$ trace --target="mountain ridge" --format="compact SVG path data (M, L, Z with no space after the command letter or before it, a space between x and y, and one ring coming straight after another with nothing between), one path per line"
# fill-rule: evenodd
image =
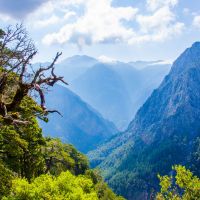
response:
M55 114L49 115L49 123L40 122L42 127L45 134L50 136L59 137L62 141L66 142L71 143L77 147L81 151L85 153L89 150L93 149L102 142L107 139L114 134L118 132L118 131L113 123L109 121L102 117L103 116L85 102L78 96L67 88L60 85L56 85L51 92L46 95L46 101L47 105L51 110L56 108L62 113L63 117Z
M124 130L140 106L141 106L151 93L153 89L157 87L165 74L169 71L170 65L159 64L160 61L148 61L142 62L143 68L139 69L135 69L135 65L128 63L117 61L115 62L103 63L96 59L86 55L76 55L71 57L64 59L56 65L55 70L60 76L64 76L66 81L69 83L69 88L94 108L106 118L113 122L120 130ZM36 68L43 63L34 64L34 68ZM97 73L102 72L104 68L108 70L104 73ZM45 67L49 63L44 63ZM94 69L99 65L99 69ZM110 110L111 106L113 110Z
M163 76L167 73L169 69L169 65L151 66L150 65L149 69L138 70L133 67L129 64L119 62L111 64L103 63L98 63L89 68L81 75L77 78L71 82L70 88L79 95L87 102L99 111L103 116L111 121L113 121L120 130L124 130L127 126L132 117L136 112L137 108L147 99L151 92L160 82ZM149 72L148 76L145 71Z
M177 164L183 164L187 165L192 160L194 148L194 144L199 136L200 126L200 73L200 43L194 43L192 47L187 49L174 63L171 70L158 88L153 91L151 95L139 110L134 118L129 125L126 131L118 135L95 151L89 153L92 167L98 166L103 172L105 178L108 183L116 192L125 196L128 200L139 199L148 199L152 189L157 190L158 181L155 176L159 173L164 174L168 173L172 165ZM195 173L200 173L197 169Z

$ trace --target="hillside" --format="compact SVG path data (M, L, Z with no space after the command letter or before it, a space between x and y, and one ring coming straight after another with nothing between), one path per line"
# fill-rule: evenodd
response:
M164 79L160 86L154 91L137 113L125 132L119 134L95 151L88 154L91 160L91 165L97 166L103 170L104 176L111 187L118 193L123 195L130 200L137 199L148 199L153 191L157 190L158 181L156 177L158 173L165 174L169 173L173 164L183 164L191 168L197 174L199 174L200 164L198 160L199 151L200 123L200 89L200 43L196 42L189 48L185 50L183 54L175 61L169 74Z
M114 124L105 119L96 111L79 97L68 89L64 87L59 85L55 85L51 92L46 95L46 99L47 105L50 109L57 109L62 113L63 117L59 115L55 114L49 115L49 123L40 122L41 125L45 134L45 135L49 135L54 137L58 137L64 141L72 144L82 152L87 152L93 149L102 142L110 137L118 131L114 125Z
M99 111L104 116L108 119L114 122L118 127L122 127L126 121L127 118L130 118L131 112L129 105L131 104L131 100L129 94L125 85L122 79L116 71L112 69L109 65L100 63L95 65L79 77L72 82L71 86L73 91L79 95L87 102ZM120 118L119 116L120 113Z
M127 63L118 61L114 62L104 63L94 58L84 55L76 55L65 59L56 65L55 70L59 75L64 76L65 80L69 83L69 89L79 96L96 110L105 118L113 122L118 129L122 131L126 129L129 123L139 108L143 104L153 91L161 82L164 77L170 70L170 65L162 62L164 61L140 61ZM32 66L36 70L40 64L44 66L48 65L49 63L37 63Z
M163 78L168 72L170 68L170 65L166 65L160 64L151 65L152 63L145 62L146 68L140 70L136 69L131 65L126 63L120 62L116 62L114 63L98 63L91 67L71 82L69 87L84 100L97 110L106 118L115 123L115 124L120 130L124 130L135 114L137 110L145 101L149 96L153 90L159 85Z

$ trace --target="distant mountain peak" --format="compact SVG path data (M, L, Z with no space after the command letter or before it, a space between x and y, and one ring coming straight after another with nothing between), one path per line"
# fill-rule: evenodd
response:
M96 62L98 61L94 58L86 55L75 55L70 57L69 57L63 60L62 62L81 62L92 61L96 61Z

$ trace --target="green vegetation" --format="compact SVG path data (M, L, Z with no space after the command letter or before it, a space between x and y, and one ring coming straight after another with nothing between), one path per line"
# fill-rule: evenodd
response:
M12 183L13 178L14 178L13 174L9 169L5 167L3 163L0 162L0 199L4 196L2 195L6 195L9 194Z
M36 178L30 183L26 179L22 179L18 178L13 180L11 191L7 197L3 197L3 200L31 200L40 199L57 200L55 199L62 200L68 199L73 200L99 200L97 199L106 200L123 200L123 197L118 197L109 189L105 183L99 182L95 184L90 176L86 175L82 175L76 176L68 171L62 172L59 176L55 176L48 174L42 175Z
M121 200L122 198L115 195L103 181L101 177L95 171L89 170L89 166L87 158L79 152L71 145L62 143L59 139L45 138L42 133L42 129L38 126L37 118L48 121L47 117L49 113L55 112L59 114L57 110L48 110L45 106L45 100L44 89L52 86L58 81L64 82L63 77L56 76L54 72L54 65L60 54L57 54L54 60L48 67L40 68L34 72L31 67L31 60L37 52L32 43L28 38L26 32L22 27L17 25L14 30L10 27L5 31L0 30L0 199L7 199L30 200L37 199L54 200L58 199L83 200L91 199L114 200ZM40 104L33 99L32 93L35 93L39 96Z
M20 107L20 112L19 110L20 115L24 115L23 119L29 120L30 124L26 126L22 125L14 126L15 125L10 125L6 122L2 123L0 131L0 143L1 159L6 165L9 169L23 177L25 177L29 180L34 177L35 177L43 171L43 156L41 151L41 147L45 144L45 139L42 135L42 131L39 127L36 119L31 112L32 109L36 109L36 105L34 101L28 97L24 98Z
M62 172L68 170L70 170L74 175L84 174L88 169L89 164L87 158L82 154L77 151L73 146L68 144L64 144L58 139L47 138L46 140L46 144L42 150L45 160L46 165L45 172L46 173L50 172L49 173L54 175L58 175Z
M200 172L200 159L199 137L190 139L187 134L178 135L174 135L170 137L163 140L156 141L150 144L146 144L139 138L135 139L135 143L131 146L127 143L127 147L123 149L116 150L112 157L108 157L105 162L98 165L103 172L103 175L108 184L116 193L131 199L137 199L139 195L145 195L147 193L149 194L149 198L155 194L159 189L159 183L157 178L157 174L168 174L171 170L171 166L184 163L184 165L198 176L199 176ZM95 152L91 152L94 154L91 156L95 157ZM112 145L111 142L106 145ZM143 196L141 196L141 198L146 198ZM101 149L103 153L104 149ZM193 143L190 141L194 141Z
M75 176L70 173L71 172L63 172L58 176L56 177L48 174L39 176L38 178L34 179L34 181L30 183L25 179L15 179L12 186L10 195L8 197L4 197L3 200L9 199L10 200L19 200L17 199L24 200L28 200L26 199L32 200L37 199L60 200L71 199L90 200L95 199L93 200L98 200L97 194L94 187L92 180L84 176Z
M175 176L158 176L160 180L161 191L157 194L156 199L159 200L198 200L200 197L200 179L196 176L194 176L192 172L188 170L183 166L178 165L174 167L171 169L175 170L176 174Z

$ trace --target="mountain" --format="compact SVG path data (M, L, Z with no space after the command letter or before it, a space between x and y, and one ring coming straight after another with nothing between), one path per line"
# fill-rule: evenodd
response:
M70 88L76 93L83 99L91 105L97 110L106 118L115 123L117 127L121 130L125 129L138 109L145 101L149 96L154 88L158 86L163 78L168 72L171 67L168 65L156 65L148 66L147 64L146 69L138 70L129 64L121 62L117 62L113 63L98 63L91 67L71 82Z
M79 97L68 89L60 85L56 85L51 92L47 93L46 96L47 107L50 109L56 109L62 113L63 117L59 115L55 114L51 114L49 117L49 122L47 123L39 121L42 127L45 134L54 137L58 137L62 139L62 141L73 144L81 151L85 153L90 150L95 148L105 140L117 132L117 130L114 124L105 119L96 111Z
M112 121L120 127L124 125L123 123L126 122L126 119L129 118L132 113L129 106L131 103L130 97L125 85L122 79L110 66L106 64L98 63L88 70L83 74L72 82L71 86L73 91L79 95L87 102L100 112L104 116L108 119Z
M116 71L122 79L126 87L131 100L131 105L129 105L129 110L131 111L129 115L129 118L126 119L126 122L129 123L138 110L152 93L153 89L157 88L163 79L165 75L169 72L171 66L168 64L163 64L160 62L154 62L154 64L152 60L152 62L143 62L143 68L139 69L136 68L138 67L131 67L130 64L126 64L119 62L112 66L112 69ZM137 63L139 62L134 62Z
M63 60L55 66L56 73L65 77L65 79L69 84L69 88L99 112L102 116L111 121L116 125L119 130L123 130L126 129L139 107L142 106L151 93L161 82L163 78L168 72L170 69L170 65L166 64L162 61L141 61L126 63L117 61L115 62L103 63L96 59L85 55L76 55ZM46 66L51 63L37 63L32 67L37 69L39 65Z
M164 79L161 84L151 95L144 104L138 111L134 119L129 125L126 131L115 136L95 151L88 153L93 167L98 166L103 172L105 179L112 188L118 193L123 195L129 200L137 199L140 200L150 199L154 192L158 190L158 184L157 173L166 174L171 172L171 166L175 164L182 164L188 166L196 174L200 174L200 122L200 42L195 42L191 48L186 49L174 63L170 72Z
M127 63L116 61L117 62L102 63L94 58L84 55L76 55L63 60L58 64L57 64L55 68L56 73L65 77L65 79L69 84L69 88L100 113L107 119L113 122L121 132L126 128L140 106L142 106L151 93L161 82L164 77L170 70L170 65L166 64L162 61L140 61ZM32 67L37 68L42 63L37 63ZM50 63L43 63L44 67Z
M159 64L150 64L140 70L139 69L140 75L140 80L137 90L131 90L130 93L132 93L132 107L133 113L132 118L136 113L139 108L143 105L149 96L150 96L154 89L158 87L162 81L166 74L167 75L168 74L171 66L168 64L161 64L157 63ZM130 118L129 123L131 120Z
M65 78L69 83L70 84L72 80L76 79L76 78L82 74L87 70L98 62L97 60L91 57L84 55L77 55L70 57L62 61L58 64L56 66L56 72L61 75L64 75Z

